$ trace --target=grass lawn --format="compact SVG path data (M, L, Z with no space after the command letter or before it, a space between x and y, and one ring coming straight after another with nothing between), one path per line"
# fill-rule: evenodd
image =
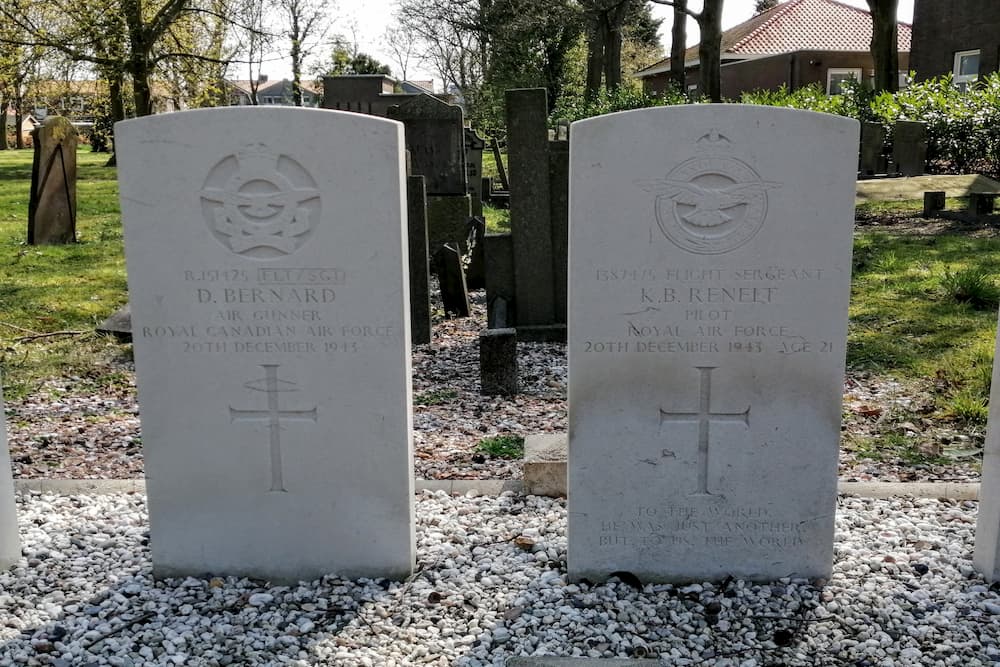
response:
M906 234L896 224L859 226L856 235L848 356L848 367L906 381L919 381L932 387L935 418L982 425L985 421L997 314L997 269L1000 265L1000 240L995 229L965 226L932 228L918 219L921 202L867 204L859 208L859 219L866 221L912 221ZM33 391L48 377L72 377L77 386L118 384L123 380L116 361L131 354L131 347L93 333L93 327L127 300L121 227L114 169L102 166L108 156L80 150L79 157L77 245L29 247L25 245L31 151L0 151L0 332L0 363L6 395L13 399ZM491 232L504 228L506 212L489 211ZM949 200L949 208L961 208L964 202Z
M77 213L77 244L60 246L26 246L26 241L32 150L0 150L0 364L6 396L13 398L31 391L42 379L55 376L77 376L83 382L118 382L121 378L109 368L108 361L130 351L113 340L93 333L94 326L127 301L122 235L115 168L103 167L109 156L82 149L78 152Z

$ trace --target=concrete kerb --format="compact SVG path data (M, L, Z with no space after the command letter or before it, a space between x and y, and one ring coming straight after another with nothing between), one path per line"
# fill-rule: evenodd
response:
M874 498L888 498L900 496L910 496L920 498L940 498L956 500L978 500L980 483L888 482L840 482L837 489L840 495ZM106 479L16 479L15 491L21 493L41 493L61 495L99 495L145 493L145 479L110 480ZM442 491L454 495L477 494L487 496L496 496L508 491L518 494L524 493L525 489L521 480L488 479L484 480L418 480L415 481L415 491Z

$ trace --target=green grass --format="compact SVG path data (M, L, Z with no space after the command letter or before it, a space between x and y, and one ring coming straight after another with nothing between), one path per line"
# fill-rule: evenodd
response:
M495 208L484 204L484 216L486 220L487 233L510 233L510 212L506 209Z
M867 201L857 205L856 210L857 216L862 219L888 215L893 215L901 217L919 217L923 211L923 200L875 200ZM968 206L968 197L950 197L945 200L945 211L964 211Z
M458 391L453 389L440 389L421 393L414 396L413 403L417 405L425 405L429 406L436 405L441 405L449 402L458 397Z
M524 447L524 438L520 436L504 435L482 438L477 444L476 450L481 453L495 458L516 459L523 457Z
M92 333L95 326L127 300L122 238L115 169L103 167L109 156L92 153L85 148L78 151L77 214L77 244L58 246L26 246L26 236L32 150L0 151L0 357L6 393L13 398L24 394L47 377L71 375L99 383L121 381L121 377L107 367L107 360L129 352L115 342ZM88 332L31 339L36 335L63 332Z
M996 276L1000 261L1000 239L946 234L927 236L863 232L856 235L848 348L848 365L905 379L934 379L939 391L935 401L939 416L979 423L985 421L985 405L988 395L997 313Z

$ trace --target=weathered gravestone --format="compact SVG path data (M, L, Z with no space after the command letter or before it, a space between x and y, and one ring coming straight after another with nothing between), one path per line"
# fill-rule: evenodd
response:
M483 181L482 173L483 157L483 151L486 145L485 141L474 129L464 128L464 142L467 179L467 186L471 199L472 216L483 216L483 191L482 187Z
M404 123L406 148L410 156L413 175L425 176L428 246L432 258L444 244L454 244L464 254L467 248L468 223L471 212L471 198L467 191L463 115L461 107L448 104L433 96L422 94L388 109L388 117Z
M27 239L28 245L63 244L76 242L76 163L77 131L68 119L60 116L52 116L32 132L34 148L31 189L29 199L29 214Z
M195 110L131 120L115 125L150 516L152 558L157 576L215 573L291 581L335 573L350 577L406 577L414 565L412 454L402 126L383 119L335 111L265 108Z
M423 176L408 176L407 181L408 253L409 267L411 344L429 344L433 335L430 311L430 293L429 260L425 187Z
M975 537L974 563L978 570L991 582L1000 580L1000 337L998 337L995 351L991 389L987 439L985 445L982 467L982 478L979 509Z
M426 191L429 196L466 195L465 137L463 125L463 113L461 107L449 104L431 95L421 94L388 109L388 117L404 123L406 149L410 151L413 175L424 175L426 182Z
M881 123L864 122L861 126L861 132L859 158L859 177L863 179L885 171L883 154L885 139L885 129Z
M17 562L21 554L16 513L11 464L7 442L5 422L2 411L3 401L0 394L0 571L8 568Z
M700 581L731 576L758 580L829 575L832 565L839 432L849 293L858 124L853 120L801 111L734 105L644 109L581 121L572 127L569 382L569 575L596 581L625 570L645 581Z
M894 127L893 150L893 159L899 173L903 176L910 177L923 175L925 168L927 149L927 135L926 126L923 122L907 121L898 121Z
M506 326L517 328L519 340L559 342L566 340L566 310L568 219L568 141L549 141L546 89L513 89L505 93L509 157L511 168L510 191L510 235L488 235L485 246L488 317L491 325L497 320L497 306L506 311Z

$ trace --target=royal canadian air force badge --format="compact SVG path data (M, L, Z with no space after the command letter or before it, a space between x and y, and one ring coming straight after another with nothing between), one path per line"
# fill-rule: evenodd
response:
M262 144L254 144L222 160L210 171L200 194L205 221L214 237L236 254L257 259L267 259L287 256L303 245L318 224L320 211L320 192L314 180L300 164L286 155L279 155Z

